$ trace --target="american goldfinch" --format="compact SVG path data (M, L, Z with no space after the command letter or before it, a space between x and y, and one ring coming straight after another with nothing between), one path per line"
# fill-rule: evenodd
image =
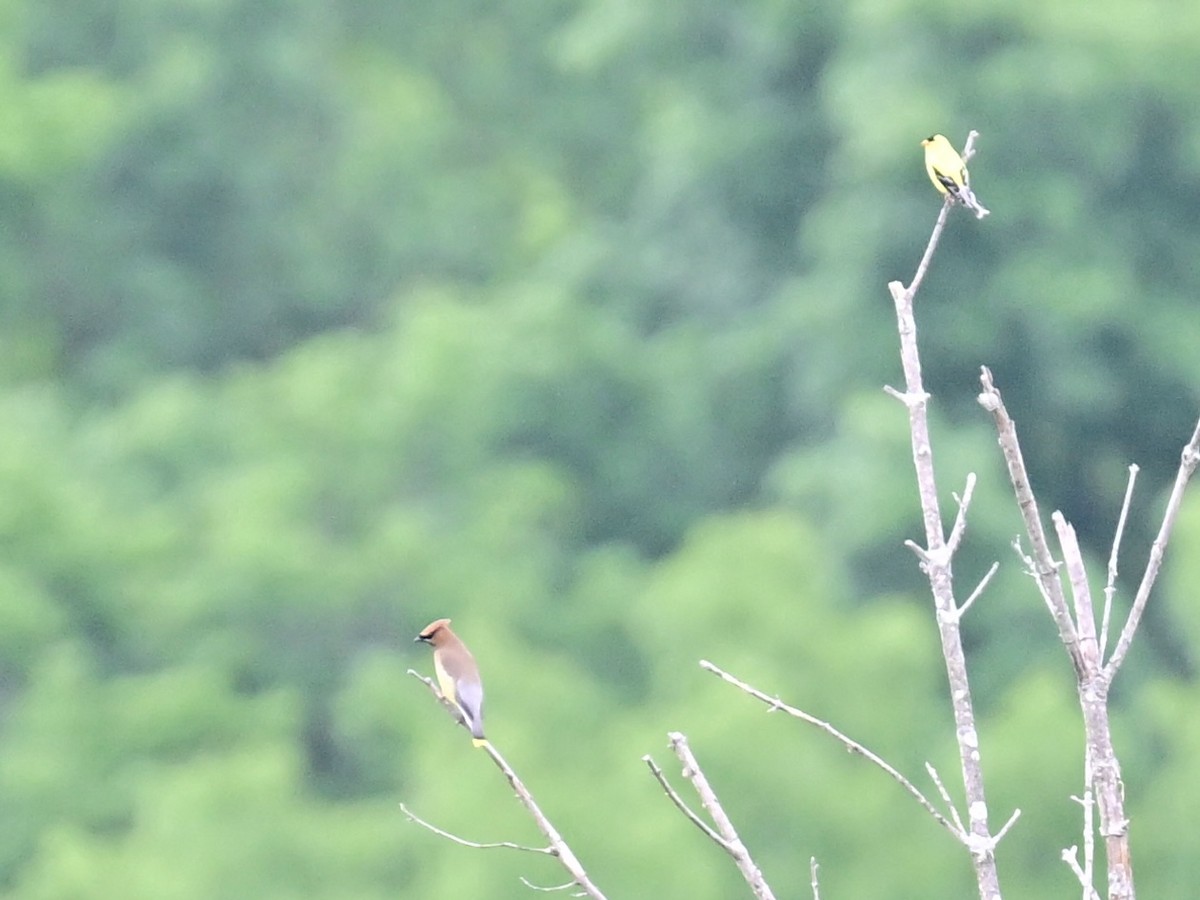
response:
M474 747L482 747L488 743L483 733L483 690L477 665L471 653L450 627L450 620L443 618L434 621L419 633L414 641L430 644L434 648L433 661L438 683L444 697L457 707L472 735Z
M977 218L981 219L990 213L979 203L969 185L969 174L962 158L947 139L942 134L936 134L921 141L925 149L925 166L930 179L941 194L950 196L955 200L975 212Z

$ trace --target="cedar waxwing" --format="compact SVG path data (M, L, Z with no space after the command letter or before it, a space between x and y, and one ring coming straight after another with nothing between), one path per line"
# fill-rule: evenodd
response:
M451 620L443 618L435 621L424 628L414 640L430 644L434 649L433 659L438 683L443 695L455 704L461 713L473 737L474 746L481 747L487 744L483 731L483 691L477 665L471 653L449 626Z

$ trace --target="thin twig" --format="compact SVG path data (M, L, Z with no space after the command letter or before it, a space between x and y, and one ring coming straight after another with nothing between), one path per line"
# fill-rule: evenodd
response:
M996 834L994 840L998 843L1016 823L1022 813L1019 808L1015 808L1009 818Z
M1181 461L1159 531L1152 545L1146 567L1129 615L1122 630L1112 655L1105 668L1110 678L1118 671L1128 651L1159 572L1166 547L1178 513L1186 486L1200 461L1200 421L1198 421L1192 437L1181 453Z
M1011 545L1013 550L1022 563L1024 572L1033 580L1043 601L1051 615L1054 616L1054 602L1045 589L1043 582L1039 577L1036 563L1029 555L1025 553L1019 536L1016 536Z
M959 618L963 618L971 606L987 587L998 570L999 562L995 561L991 566L988 571L980 581L972 593L962 605L958 609L957 613Z
M641 758L648 766L652 774L662 787L673 804L708 837L724 850L728 852L729 848L725 840L695 813L672 787L661 769L649 755L645 755Z
M952 556L956 552L965 532L966 524L966 515L972 499L976 483L976 474L968 473L962 497L955 496L959 509L946 546Z
M539 854L554 855L553 850L548 847L540 848L521 845L509 841L483 843L467 840L444 830L424 820L411 811L404 803L399 803L400 809L408 819L438 835L461 845L475 849L508 849Z
M1118 571L1119 548L1122 541L1132 498L1134 486L1139 470L1135 463L1128 468L1129 476L1114 536L1107 568L1107 579L1104 594L1105 598L1099 643L1101 659L1106 656L1112 607L1115 594Z
M576 886L576 882L571 881L555 886L543 886L535 885L523 876L518 876L519 880L527 887L534 891L549 893L553 893L570 889Z
M819 877L818 879L819 867L815 856L810 858L810 877L813 900L820 900L819 887Z
M1092 788L1094 777L1093 753L1090 741L1085 741L1084 791L1082 797L1071 797L1081 806L1083 814L1082 834L1084 853L1084 859L1081 876L1081 880L1084 890L1083 899L1088 900L1095 895L1094 884L1095 837L1094 821L1095 797ZM1076 859L1077 848L1073 846L1070 850L1073 860ZM1077 863L1073 868L1078 869Z
M714 822L718 834L712 837L732 858L758 900L774 900L774 895L762 873L738 835L732 823L690 749L686 736L678 732L670 732L668 736L670 746L682 765L682 775L691 782L699 797L702 805ZM687 812L681 801L675 804ZM661 784L666 785L665 779L659 779ZM692 818L696 824L701 824L698 819ZM708 829L701 826L708 834Z
M1051 517L1056 531L1073 597L1075 609L1074 619L1079 640L1079 648L1088 673L1100 672L1100 662L1094 610L1083 558L1074 527L1068 523L1061 512L1055 511Z
M923 569L930 563L930 556L927 550L911 539L905 539L903 545L912 551L917 557Z
M863 757L888 774L922 805L930 815L960 841L966 843L966 834L961 828L957 828L944 816L937 809L913 783L887 762L863 745L845 735L832 725L761 691L735 677L709 661L701 660L701 667L766 704L770 710L780 710L820 729L836 739L850 751Z
M968 163L975 154L974 143L979 133L973 130L969 134L961 156L964 163Z
M998 438L1018 504L1033 550L1028 565L1058 629L1060 638L1069 655L1078 680L1087 677L1087 671L1080 652L1078 636L1059 578L1058 567L1051 554L1023 458L1014 422L1005 407L999 390L995 387L991 371L986 366L981 368L981 381L983 390L977 401L994 417Z
M1075 875L1081 886L1083 893L1083 900L1100 900L1099 895L1090 882L1088 874L1080 867L1077 857L1078 849L1075 845L1061 852L1061 857Z
M948 219L949 213L954 203L953 198L947 195L940 211L929 241L910 285L903 290L911 297L917 292L925 276Z
M960 833L965 834L966 830L962 822L956 807L945 786L936 768L930 763L926 761L925 766L927 772L935 786L948 811L952 821Z

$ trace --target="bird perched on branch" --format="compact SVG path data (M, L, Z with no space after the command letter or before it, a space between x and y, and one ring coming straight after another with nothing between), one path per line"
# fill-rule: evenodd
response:
M482 747L488 743L483 733L483 691L477 665L471 653L450 627L450 620L445 618L436 620L424 628L413 641L427 643L433 647L433 657L436 676L442 694L457 707L472 735L474 747Z
M946 138L939 133L920 141L925 150L925 166L930 179L941 194L950 196L964 206L974 211L977 218L982 220L990 211L980 204L969 185L969 174L963 159Z

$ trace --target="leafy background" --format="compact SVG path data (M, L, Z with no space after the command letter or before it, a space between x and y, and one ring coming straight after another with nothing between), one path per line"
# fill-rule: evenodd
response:
M943 489L980 477L968 541L956 565L963 596L995 558L1002 571L967 623L994 823L1024 811L999 853L1005 892L1033 900L1075 893L1058 851L1078 841L1082 738L1067 665L1041 603L1008 547L1019 527L986 418L975 404L979 364L991 366L1019 423L1036 490L1077 525L1100 574L1130 462L1143 467L1122 563L1121 600L1128 602L1200 398L1200 275L1195 264L1200 196L1200 8L1154 3L1134 17L1114 4L858 0L842 5L756 0L474 2L470 0L4 0L0 5L0 770L0 887L15 900L529 897L518 876L553 885L562 873L535 856L464 850L405 822L398 802L473 840L538 840L498 775L404 671L430 665L410 637L430 619L450 614L486 671L490 731L610 897L723 898L745 894L732 866L667 804L639 761L648 751L667 764L666 731L684 731L779 895L804 896L810 855L822 862L823 897L951 898L973 891L966 855L891 782L820 735L760 709L697 668L703 656L839 725L917 777L929 759L955 784L955 751L928 599L904 539L921 534L903 409L880 390L900 378L887 280L910 278L939 205L920 167L920 137L981 131L973 181L992 217L954 216L917 308ZM1140 888L1149 896L1185 896L1200 877L1195 663L1200 499L1186 504L1160 589L1114 702Z

